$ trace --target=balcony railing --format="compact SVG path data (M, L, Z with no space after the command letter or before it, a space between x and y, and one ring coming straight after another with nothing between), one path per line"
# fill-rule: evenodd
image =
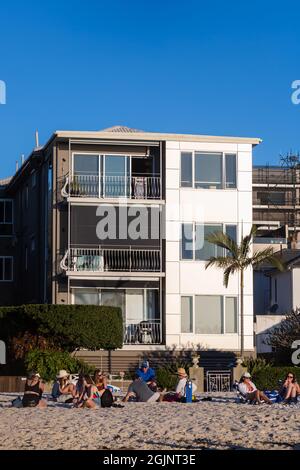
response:
M161 324L160 320L149 320L147 321L143 321L139 323L126 323L124 329L124 344L162 344L162 339Z
M115 248L70 248L66 253L61 262L61 268L66 271L79 272L99 272L114 271L137 272L161 272L161 261L160 250L154 249L138 249L129 247L125 249Z
M80 197L103 198L117 198L124 197L132 199L160 199L161 195L160 186L161 181L160 177L154 176L107 176L99 177L99 175L75 175L71 177L67 177L61 192L63 197Z

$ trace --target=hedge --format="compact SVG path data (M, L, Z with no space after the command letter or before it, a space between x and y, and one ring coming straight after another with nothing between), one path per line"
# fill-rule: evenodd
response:
M0 307L0 331L1 339L10 344L13 338L21 338L26 334L35 338L42 337L45 341L45 349L49 344L51 349L60 349L70 351L79 348L83 348L91 350L103 349L110 350L121 348L123 343L123 323L121 309L116 307L85 305L49 305L45 304L41 305L26 305L15 307ZM41 349L38 343L37 346Z
M48 382L55 380L59 370L63 369L72 374L81 372L87 374L91 374L94 372L94 368L76 358L71 356L68 352L43 350L45 351L37 350L32 350L27 353L25 360L26 371L28 372L32 370L37 371L41 375L42 379Z
M284 379L288 372L291 372L295 374L299 383L300 381L300 367L268 367L265 369L261 369L253 374L253 381L259 390L269 390L278 389L280 386L279 381Z

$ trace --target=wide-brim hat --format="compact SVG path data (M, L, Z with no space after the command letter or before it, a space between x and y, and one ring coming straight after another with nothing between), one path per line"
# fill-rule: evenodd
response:
M251 378L251 374L249 372L245 372L243 375L244 378Z
M60 370L57 376L55 377L58 379L62 379L68 377L70 374L65 370Z
M177 373L177 375L181 375L187 377L187 374L184 368L178 368Z

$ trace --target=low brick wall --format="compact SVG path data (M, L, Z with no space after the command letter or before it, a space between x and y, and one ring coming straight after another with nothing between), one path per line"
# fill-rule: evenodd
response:
M0 392L13 393L21 393L24 391L25 381L25 377L17 376L0 376Z

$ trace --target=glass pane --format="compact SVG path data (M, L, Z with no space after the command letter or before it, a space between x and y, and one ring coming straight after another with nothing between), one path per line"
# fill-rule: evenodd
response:
M0 281L3 281L4 279L4 258L0 258Z
M101 293L101 305L111 306L116 307L120 307L122 311L123 319L126 320L125 303L125 291L123 290L118 290L114 289L116 290L102 290Z
M218 189L222 188L222 153L216 153L206 154L195 152L195 187L198 188L214 189Z
M226 165L226 188L236 188L236 155L234 154L227 154L225 155Z
M237 226L235 225L226 225L226 233L230 238L236 242L237 242Z
M195 334L221 334L223 330L222 323L222 296L195 296Z
M81 155L78 154L74 155L74 174L77 175L94 175L98 176L99 174L99 156L97 155Z
M84 305L99 305L99 294L97 290L91 290L77 289L74 291L75 303L75 304Z
M115 155L113 156L109 156L105 155L105 175L104 179L105 187L105 197L115 197L126 196L127 192L128 192L127 188L129 187L128 181L128 177L126 174L126 158L128 157Z
M6 258L4 261L4 279L7 281L11 281L12 279L12 259L10 258Z
M222 225L210 225L196 224L195 251L195 259L200 260L209 260L213 256L222 256L222 249L211 243L206 240L206 237L210 234L216 232L222 232Z
M235 297L226 297L225 302L225 328L226 328L225 332L228 333L237 333L237 298Z
M190 297L181 297L181 332L184 333L192 333L193 331L193 306L192 297L188 296Z
M192 153L188 152L182 152L181 155L181 187L192 187Z
M12 201L6 201L5 206L5 222L8 223L12 223Z
M4 223L5 219L4 218L4 203L5 205L4 201L0 201L0 223Z
M147 320L158 320L160 319L159 306L159 291L156 289L150 289L152 290L147 290Z
M192 260L193 258L193 224L182 224L182 229L181 250L181 258L183 259Z
M144 291L141 289L127 289L126 292L126 324L135 324L139 323L144 320Z

